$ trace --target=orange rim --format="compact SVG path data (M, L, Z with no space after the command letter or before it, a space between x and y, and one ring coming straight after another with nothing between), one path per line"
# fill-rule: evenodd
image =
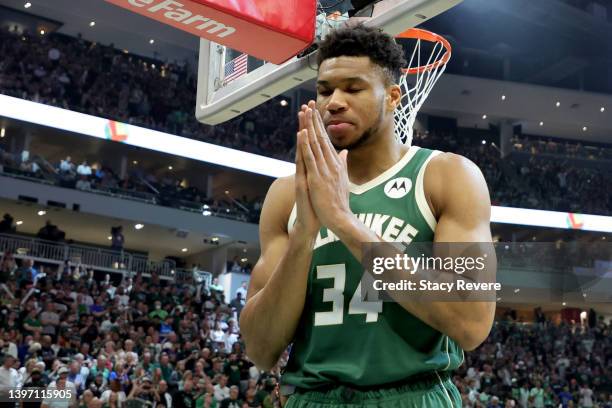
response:
M435 43L440 43L446 50L443 56L439 60L427 65L411 68L405 68L401 70L405 74L416 74L435 69L442 65L445 65L449 60L451 56L452 48L449 42L443 37L435 33L423 29L411 28L396 36L396 38L411 39L418 39Z

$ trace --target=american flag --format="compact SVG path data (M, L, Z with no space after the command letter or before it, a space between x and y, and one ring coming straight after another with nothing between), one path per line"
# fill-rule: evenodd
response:
M227 83L232 81L247 73L248 54L241 54L241 55L227 63L225 66L225 75L224 82Z

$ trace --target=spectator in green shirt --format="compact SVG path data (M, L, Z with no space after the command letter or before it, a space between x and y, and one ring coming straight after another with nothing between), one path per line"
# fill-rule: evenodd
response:
M28 313L26 317L23 322L23 327L26 335L30 334L33 335L36 333L41 333L43 329L42 325L40 321L37 317L37 313L36 309L31 309Z
M153 319L156 317L160 319L161 321L165 320L168 315L168 313L166 310L162 309L162 306L161 301L157 300L155 302L155 310L149 313L149 318Z
M535 383L534 387L531 389L530 393L530 397L533 402L533 407L536 408L544 408L544 391L541 385L540 381L536 380Z
M233 353L229 355L229 358L224 367L224 373L228 378L228 385L232 386L233 385L239 386L241 378L241 371L244 363L242 360L238 360L236 354Z
M162 379L168 383L171 382L174 370L172 365L170 364L168 355L166 352L162 352L160 357L159 368L161 369Z

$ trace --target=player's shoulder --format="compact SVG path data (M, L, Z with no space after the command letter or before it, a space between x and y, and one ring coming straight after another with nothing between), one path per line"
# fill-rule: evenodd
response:
M486 189L486 183L482 174L478 166L471 160L461 155L448 152L441 152L432 157L426 169L424 179L424 186L425 194L435 214L439 215L442 208L445 207L449 200L454 200L458 194L467 193L474 190Z
M481 174L480 170L476 164L465 156L449 152L440 152L431 158L430 162L427 167L426 173L426 177L433 178L440 181L449 182L464 178L468 179L475 174Z
M263 223L269 224L269 227L278 226L282 227L286 229L293 206L295 202L295 178L293 174L289 176L282 177L275 180L270 187L266 195L262 211L262 215L260 221L260 229Z
M291 175L289 176L281 177L276 179L271 185L266 196L266 201L271 201L280 202L286 205L290 202L293 202L295 197L295 175Z

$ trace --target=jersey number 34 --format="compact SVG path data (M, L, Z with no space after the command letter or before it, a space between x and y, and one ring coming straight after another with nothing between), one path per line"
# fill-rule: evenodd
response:
M344 317L344 297L343 293L345 288L346 274L346 264L334 264L332 265L323 265L317 266L316 275L316 279L333 279L333 287L323 289L323 302L332 302L332 311L315 312L314 319L314 326L338 325L343 323ZM363 301L361 294L361 281L355 291L349 303L348 314L365 314L365 322L368 323L376 322L382 310L383 305L382 301Z

